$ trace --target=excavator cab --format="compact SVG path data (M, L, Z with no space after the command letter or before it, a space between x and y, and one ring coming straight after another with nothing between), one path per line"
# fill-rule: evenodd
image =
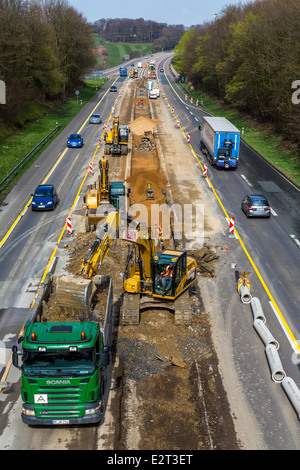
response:
M185 251L165 250L158 255L154 261L154 280L153 295L166 296L176 298L186 285L187 281L187 254ZM194 282L194 278L190 278L190 283Z

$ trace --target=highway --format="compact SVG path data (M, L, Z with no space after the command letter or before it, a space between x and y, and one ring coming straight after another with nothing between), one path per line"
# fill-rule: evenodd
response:
M299 214L300 190L279 173L246 144L241 144L240 163L237 171L223 171L211 166L199 149L199 125L206 112L185 100L185 95L174 82L167 60L165 67L166 76L161 76L161 82L166 94L170 109L174 108L175 119L179 117L184 138L190 133L190 146L199 170L199 185L201 179L203 164L208 163L208 179L210 184L205 185L205 194L217 202L219 217L235 217L235 228L238 235L238 243L231 248L233 252L232 260L236 262L237 269L250 272L249 277L254 296L260 298L267 320L267 325L280 344L280 356L286 375L292 377L300 386L298 360L300 329L300 320L299 316L300 294L297 283L300 274L299 227ZM245 320L243 308L234 309L232 298L234 276L228 277L228 272L224 272L221 286L213 290L215 306L219 305L222 312L222 318L218 320L219 335L222 339L219 345L220 354L225 354L227 361L234 357L233 369L259 425L268 448L299 448L298 427L298 418L287 408L285 417L281 413L284 405L291 406L282 390L272 383L268 386L269 372L264 352L260 347L260 339L253 338L254 333L251 316ZM248 193L263 193L268 197L272 210L271 219L247 219L240 207L241 200ZM229 367L227 362L224 374Z
M217 216L225 220L227 215L234 217L237 236L232 242L232 255L238 267L250 272L249 278L255 295L261 299L269 327L280 344L280 355L286 373L300 386L299 369L294 359L298 346L293 343L300 338L300 321L299 317L300 293L297 287L300 271L300 253L299 249L300 231L299 213L300 191L262 159L259 155L245 144L241 144L240 163L237 171L224 171L208 166L208 181L203 181L201 165L207 162L199 149L199 126L205 111L185 101L185 96L175 83L169 68L169 58L162 60L159 69L164 65L165 73L158 74L162 88L168 98L168 107L174 107L176 116L180 117L181 128L174 131L192 135L190 146L195 162L195 169L199 174L199 182L206 197L211 198L216 202ZM87 118L94 109L101 113L103 124L109 118L116 96L107 90L114 81L119 88L124 82L124 78L114 76L89 104L81 109L77 117L49 146L11 192L2 206L0 228L0 295L1 299L0 318L1 345L0 370L4 370L9 358L9 352L24 324L30 304L33 300L50 257L65 226L66 218L74 205L89 163L97 150L100 134L99 127L88 124ZM230 278L224 270L222 279L224 284L213 287L209 284L203 289L214 289L216 305L222 306L217 322L222 340L216 349L233 363L227 366L232 371L224 379L225 383L233 378L233 370L240 383L240 390L247 398L249 406L249 415L258 425L267 448L294 449L299 448L298 419L280 386L271 382L260 341L251 327L250 317L245 321L246 311L244 306L231 308L234 289L234 269ZM64 448L64 442L71 442L67 448L72 448L73 436L71 430L53 429L44 434L41 430L25 428L19 416L21 403L19 373L13 367L7 380L14 386L0 392L0 407L5 410L0 421L0 447L9 449L32 448L52 449L53 441L59 442L59 448ZM33 213L28 206L32 191L45 178L57 187L60 203L53 213ZM262 192L268 197L273 212L270 220L247 219L239 207L242 199L248 192ZM84 136L85 144L81 150L65 149L68 134L79 131ZM95 431L92 439L88 440L83 430L77 429L76 442L83 448L96 448L99 431ZM11 231L15 219L17 223Z

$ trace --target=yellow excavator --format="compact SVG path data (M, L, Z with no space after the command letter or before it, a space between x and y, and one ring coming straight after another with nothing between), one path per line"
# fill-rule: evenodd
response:
M91 231L102 220L107 216L109 212L119 209L120 197L125 196L126 192L125 183L124 181L109 181L109 163L104 155L99 162L99 175L97 180L94 185L88 186L85 199L86 207L85 227L87 232Z
M136 248L137 261L132 267L129 277L124 280L124 298L122 310L122 325L139 324L140 311L151 308L160 308L167 309L173 312L175 317L175 325L190 325L192 315L188 288L197 280L197 265L195 260L187 256L187 252L183 250L176 250L166 249L162 251L158 251L155 238L151 236L151 230L138 224L134 230L125 230L119 235L120 239L134 244ZM81 278L80 288L78 282L73 283L73 278L64 276L57 279L58 289L56 290L58 307L66 307L64 303L67 298L69 307L72 303L72 295L65 295L74 292L74 308L82 308L84 316L87 303L86 297L91 290L90 284L93 278L97 273L115 238L118 234L120 221L118 212L108 214L106 222L102 227L102 233L95 241L87 258L83 260L79 274ZM82 278L87 279L84 283Z
M110 131L106 131L104 135L105 144L104 151L105 154L116 154L127 155L128 151L129 127L125 125L119 125L119 117L115 116L112 123L112 127Z

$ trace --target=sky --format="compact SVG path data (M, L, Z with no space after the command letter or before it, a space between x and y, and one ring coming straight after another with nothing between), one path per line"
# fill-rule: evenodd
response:
M233 5L249 3L249 0L67 0L69 4L82 14L88 21L92 23L102 18L126 18L133 19L142 18L145 20L151 20L160 23L166 23L170 25L181 24L188 27L196 24L200 24L214 20L216 14L220 13L225 6L229 5Z

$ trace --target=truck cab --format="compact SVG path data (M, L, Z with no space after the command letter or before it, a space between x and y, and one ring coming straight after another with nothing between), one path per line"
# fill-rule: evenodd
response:
M104 371L109 362L109 347L104 345L103 333L98 323L92 322L35 322L27 325L22 342L22 351L18 353L17 346L13 346L13 365L21 370L22 380L21 392L23 401L22 410L22 421L29 425L59 425L97 423L101 420L103 409L102 403L104 390ZM21 366L18 362L19 356L23 357Z

